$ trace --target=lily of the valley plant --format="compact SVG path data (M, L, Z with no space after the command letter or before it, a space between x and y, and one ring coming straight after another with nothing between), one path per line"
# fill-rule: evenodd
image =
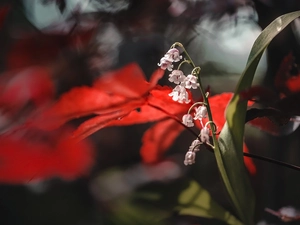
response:
M176 86L169 95L174 101L178 101L180 103L186 104L191 102L191 97L186 89L195 89L199 88L200 92L201 92L203 101L201 102L196 102L188 108L187 114L184 114L182 118L182 122L185 126L190 127L194 127L194 120L200 122L200 132L196 140L193 141L185 157L184 164L187 165L193 164L195 161L196 152L200 150L200 145L204 143L208 145L213 149L215 144L217 144L216 139L217 126L213 121L212 115L208 99L209 93L204 90L201 83L200 71L200 67L196 67L196 66L187 52L184 47L181 43L175 42L171 47L165 55L161 59L159 65L162 69L171 71L171 74L169 76L169 81L175 83ZM183 72L180 68L185 63L190 65L192 69L191 70L190 74L186 75ZM179 64L177 69L173 70L173 63L179 62L183 58L183 61ZM180 54L180 50L182 50L186 57L184 59ZM210 139L211 134L213 137L213 144L211 146ZM203 120L208 117L208 121L204 125Z

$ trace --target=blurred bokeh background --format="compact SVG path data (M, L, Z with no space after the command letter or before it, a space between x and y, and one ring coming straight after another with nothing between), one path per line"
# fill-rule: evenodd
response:
M280 15L300 9L300 2L291 0L150 0L0 0L0 68L3 79L10 73L21 73L29 68L42 68L49 74L54 85L54 100L76 86L88 85L108 71L121 68L129 63L137 62L148 79L157 68L157 63L174 42L182 42L194 61L201 66L204 86L210 86L211 95L233 91L240 75L244 68L253 43L261 31L273 20ZM2 178L0 185L0 224L7 225L101 225L170 224L174 225L203 224L227 224L218 219L204 218L193 216L182 216L176 213L177 199L180 193L188 187L191 180L196 181L211 194L212 198L228 211L235 214L221 181L213 154L204 150L197 153L196 164L186 167L183 163L184 156L194 137L188 132L183 132L167 152L164 159L155 164L144 164L141 159L140 151L142 135L152 123L148 124L106 128L97 132L88 138L95 148L93 161L83 173L67 179L53 177L38 180L34 179L15 184L6 178ZM285 206L292 206L300 209L300 185L299 172L263 161L254 160L257 169L256 174L250 176L257 199L255 222L266 221L266 224L284 224L278 218L264 211L266 207L276 210ZM298 75L300 33L300 23L296 20L274 39L263 56L257 70L254 83L276 90L274 80L284 58L291 53L294 58L287 72L294 76ZM245 141L251 153L265 156L300 166L300 132L296 124L290 124L280 128L277 137L247 125ZM6 108L1 108L0 129L1 135L28 112L36 107L26 103L8 118ZM0 177L9 177L8 171L0 167ZM69 122L74 126L80 124L86 117ZM158 81L163 85L168 85L167 76ZM23 157L18 160L31 164L30 158ZM0 164L4 159L5 154L0 154ZM5 88L5 82L1 81L0 88ZM28 81L25 77L21 82L26 85ZM18 169L19 163L10 166Z

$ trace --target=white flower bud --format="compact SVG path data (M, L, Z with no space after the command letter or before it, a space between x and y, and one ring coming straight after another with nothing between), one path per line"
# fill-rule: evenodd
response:
M190 165L195 163L195 159L196 155L195 152L191 151L188 151L185 156L184 164L186 165Z
M208 142L209 144L209 135L210 131L208 127L206 127L206 126L202 128L200 132L200 140L204 143Z
M197 139L193 141L189 148L189 151L196 151L194 152L200 151L200 148L201 142Z

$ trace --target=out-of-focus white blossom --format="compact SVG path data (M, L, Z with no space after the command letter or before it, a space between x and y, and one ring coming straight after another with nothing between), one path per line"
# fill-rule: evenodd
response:
M182 123L188 127L193 127L194 126L193 117L189 114L185 114L182 118Z
M265 221L261 220L263 221L259 221L256 225L272 225L274 224L270 224Z
M168 9L169 13L174 17L180 16L187 8L187 5L185 1L177 0L169 0L171 3L170 7Z
M180 103L189 103L190 101L188 97L188 93L184 87L180 85L177 85L172 91L169 95L170 96L171 96L174 101L178 101Z
M288 207L283 207L279 209L279 213L283 216L293 218L299 216L299 213L295 208L291 206L286 206Z
M186 77L181 70L173 70L171 74L169 75L169 79L167 79L171 82L176 83L174 84L179 84L184 81Z

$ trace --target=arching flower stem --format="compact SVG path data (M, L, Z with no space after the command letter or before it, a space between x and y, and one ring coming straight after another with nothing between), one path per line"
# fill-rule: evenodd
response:
M202 85L200 74L201 68L196 66L192 59L188 53L183 45L179 42L175 42L171 47L171 48L180 47L183 51L187 58L187 60L189 60L191 65L193 66L193 69L191 74L197 76L199 85L199 87L201 94L203 97L203 102L207 108L207 113L209 121L213 121L212 114L209 103L208 99L208 95L205 92ZM212 136L213 142L213 146L218 145L218 143L216 135L216 128L215 126L211 126Z

